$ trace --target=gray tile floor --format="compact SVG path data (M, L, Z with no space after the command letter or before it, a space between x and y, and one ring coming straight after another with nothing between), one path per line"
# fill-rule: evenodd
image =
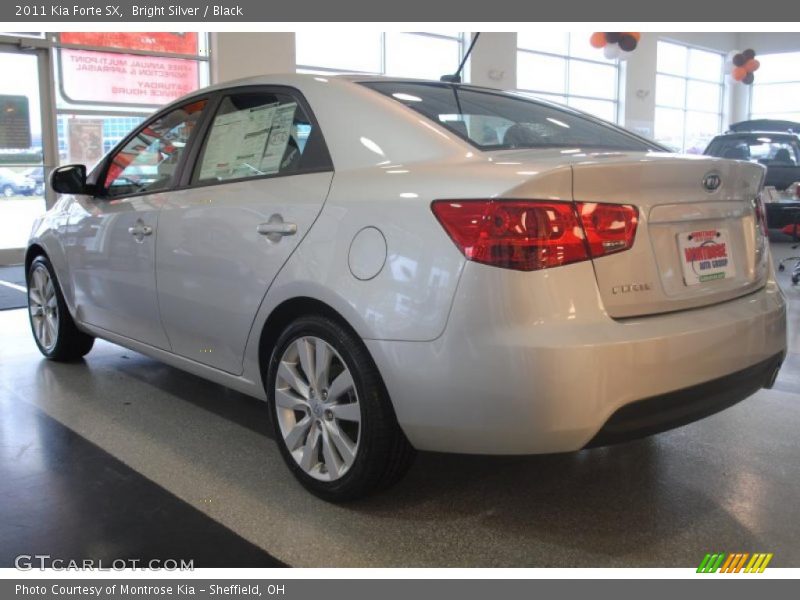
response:
M252 400L119 347L100 341L83 364L56 364L41 360L31 339L24 311L0 311L0 409L7 414L17 402L32 405L181 499L188 502L280 560L296 566L695 566L707 551L775 552L772 566L800 566L800 289L790 287L783 277L790 300L790 355L775 390L764 390L731 409L700 422L643 441L568 455L515 458L488 458L423 454L401 484L384 495L342 507L329 505L310 496L289 476L263 423L264 407ZM0 419L0 444L3 427L13 427L13 420ZM775 257L785 256L788 248L778 244ZM40 440L27 440L34 452Z

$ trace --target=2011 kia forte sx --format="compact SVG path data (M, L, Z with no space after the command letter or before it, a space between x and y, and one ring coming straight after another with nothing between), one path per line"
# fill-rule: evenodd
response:
M55 169L50 184L62 197L35 225L26 256L31 324L36 343L47 358L69 361L87 354L98 336L268 402L278 445L291 471L311 492L330 500L346 500L389 485L406 471L416 449L464 453L515 454L572 451L661 431L714 413L771 384L786 352L785 301L774 277L759 196L765 168L748 162L672 155L651 142L580 112L517 95L462 84L371 78L290 75L260 77L207 88L170 104L134 131L90 171L78 164Z

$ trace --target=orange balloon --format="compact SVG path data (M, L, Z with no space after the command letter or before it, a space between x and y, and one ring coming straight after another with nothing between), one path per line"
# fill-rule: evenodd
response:
M747 76L748 70L743 66L741 67L737 67L732 70L732 75L735 81L741 81Z
M637 42L640 41L641 37L641 33L639 32L628 32Z
M760 67L760 63L757 59L752 59L746 62L744 66L744 67L748 72L752 72L756 71Z
M601 32L596 32L591 35L590 40L590 44L595 48L603 48L607 43L605 33Z

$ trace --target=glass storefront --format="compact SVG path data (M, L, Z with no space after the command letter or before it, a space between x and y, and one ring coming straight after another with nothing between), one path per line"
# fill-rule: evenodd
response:
M45 210L44 189L44 171L42 147L42 129L38 59L36 54L0 51L0 70L4 75L0 83L0 251L24 247L27 241L33 219Z
M0 86L0 265L19 262L34 219L45 211L48 201L55 198L47 189L47 173L58 164L81 163L91 167L151 113L172 100L209 83L209 59L207 34L193 32L65 32L31 34L24 36L35 41L19 44L20 34L0 34L0 72L5 73Z

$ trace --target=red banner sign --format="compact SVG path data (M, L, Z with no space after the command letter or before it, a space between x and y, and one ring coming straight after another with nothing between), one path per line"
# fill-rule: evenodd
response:
M60 37L61 42L65 44L71 44L103 47L196 55L198 54L198 32L61 32Z

